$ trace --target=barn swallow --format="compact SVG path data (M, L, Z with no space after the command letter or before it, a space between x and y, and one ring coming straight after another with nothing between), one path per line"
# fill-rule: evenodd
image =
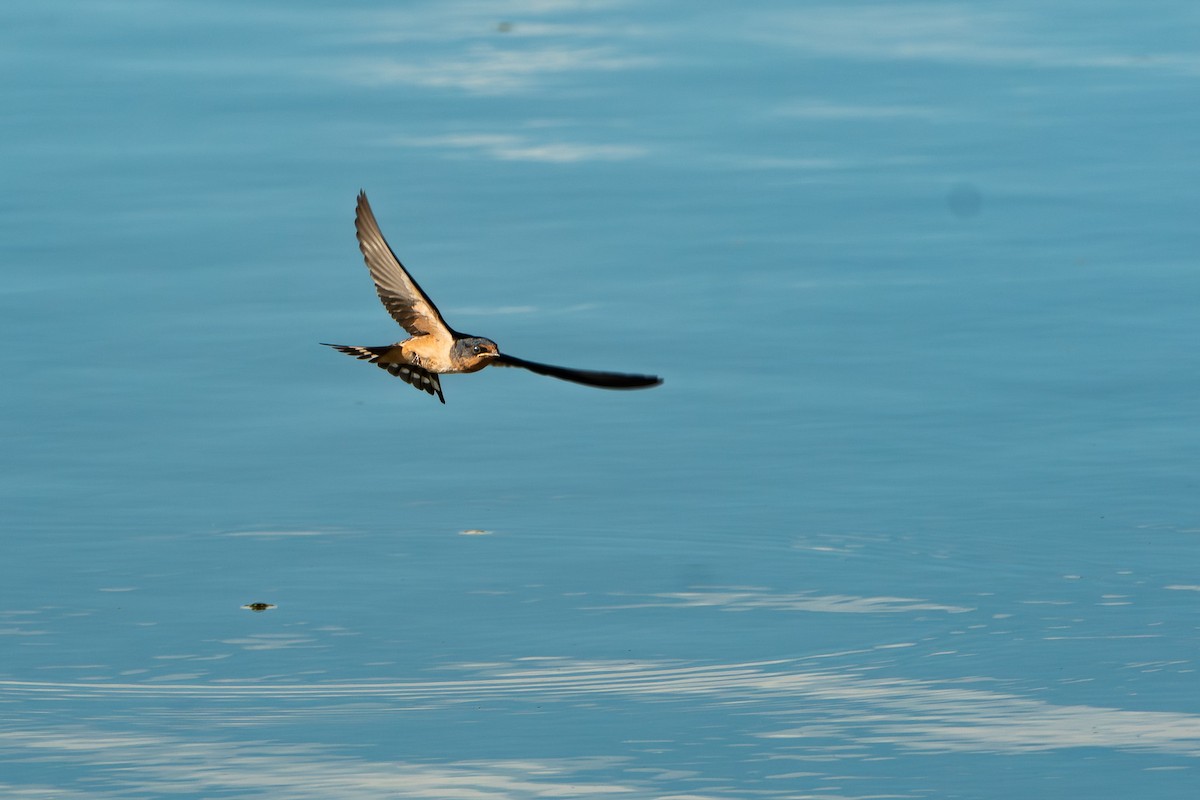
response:
M382 235L364 192L358 195L355 221L358 243L382 303L393 319L410 334L410 338L389 345L363 346L324 344L354 357L374 364L445 403L439 377L443 374L476 372L488 366L519 367L535 373L590 386L613 389L632 389L656 386L663 381L655 376L572 369L533 362L501 353L493 340L455 331L446 323L438 309L400 262Z

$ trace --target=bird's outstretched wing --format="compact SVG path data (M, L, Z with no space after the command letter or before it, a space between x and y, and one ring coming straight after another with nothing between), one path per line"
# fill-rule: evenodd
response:
M572 369L533 362L502 354L493 359L490 363L497 366L518 367L535 373L590 386L613 389L631 389L652 387L662 383L662 379L656 376Z
M364 192L360 192L357 201L355 224L358 242L382 303L394 320L412 336L432 335L449 339L452 335L449 327L434 304L405 269L388 244L380 230Z

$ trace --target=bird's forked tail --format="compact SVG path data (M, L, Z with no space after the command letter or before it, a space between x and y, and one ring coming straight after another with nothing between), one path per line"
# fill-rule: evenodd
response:
M396 349L396 345L389 345L372 347L321 343L360 360L375 364L420 390L436 396L444 404L445 402L438 375L414 364L402 363L391 361L381 361L382 357Z

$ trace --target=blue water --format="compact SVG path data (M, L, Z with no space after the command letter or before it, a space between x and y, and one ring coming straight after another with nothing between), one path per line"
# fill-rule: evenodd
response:
M7 798L673 798L1192 798L1200 765L1198 490L1200 364L1196 11L1192 3L682 3L17 2L0 9L3 115L0 449L0 796ZM662 388L605 393L511 369L443 379L447 405L316 343L385 344L402 336L377 302L353 238L354 195L364 188L391 243L455 328L495 339L507 353L553 364L664 375Z

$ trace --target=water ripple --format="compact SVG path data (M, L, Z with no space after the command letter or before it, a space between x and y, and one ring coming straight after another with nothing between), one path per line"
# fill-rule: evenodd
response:
M234 701L300 701L369 700L379 703L435 705L489 700L549 703L583 698L646 701L676 697L709 698L714 705L736 703L768 720L794 715L797 724L757 731L754 735L765 739L812 738L814 725L826 736L832 729L847 739L890 745L907 750L1012 753L1079 747L1102 747L1132 751L1153 751L1200 756L1200 714L1061 704L981 688L989 679L946 682L870 677L853 672L803 669L802 661L780 660L707 665L649 662L591 662L554 658L536 658L483 668L475 676L464 679L286 684L230 683L155 683L0 681L0 697L13 701L42 699L175 698Z

